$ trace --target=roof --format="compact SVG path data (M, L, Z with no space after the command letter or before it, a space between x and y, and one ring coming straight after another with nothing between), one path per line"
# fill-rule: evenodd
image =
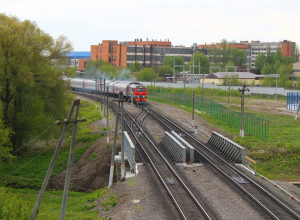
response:
M217 78L222 79L227 75L229 77L231 77L233 75L238 75L239 77L239 79L256 79L254 78L258 75L248 72L218 72L216 73L212 73L205 77L208 78Z
M67 56L71 59L79 59L90 58L91 54L91 52L87 51L74 51L76 52L71 52L67 53Z

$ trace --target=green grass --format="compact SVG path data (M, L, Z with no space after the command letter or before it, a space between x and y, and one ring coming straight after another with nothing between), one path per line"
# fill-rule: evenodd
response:
M257 161L257 172L269 178L294 181L300 181L300 156L299 127L299 120L294 120L294 117L290 116L283 116L266 113L257 112L246 108L244 112L269 120L269 141L267 142L256 137L247 135L243 138L239 137L239 130L231 127L224 122L206 113L195 112L195 114L202 118L210 124L223 130L233 136L232 140L250 150L249 156L253 159ZM203 97L222 103L227 103L227 97L220 95L224 94L220 92L218 97L215 93L218 91L211 91ZM265 100L272 100L274 97L267 96L263 97L262 95L254 96L251 95L245 98L245 103L250 102L255 98L259 98ZM172 105L192 113L192 108L169 102L163 102ZM240 97L230 98L230 103L240 104ZM229 107L239 112L241 107ZM278 99L283 100L282 96ZM159 102L161 101L155 100L155 101Z
M90 161L97 157L97 154L93 152L90 156L89 158L89 162Z
M0 219L28 219L32 210L56 147L57 141L55 144L35 147L29 147L26 152L18 156L10 163L0 163L0 190ZM77 134L73 159L74 163L78 162L81 157L95 140L105 137L103 133L95 134L91 133L100 129L95 126L91 126L90 124L101 119L100 111L95 111L95 106L86 101L82 101L80 107L78 119L84 118L88 120L77 124ZM104 188L89 194L76 192L69 192L66 215L66 219L98 219L97 215L97 211L91 211L95 206L95 200L104 197L108 188ZM46 191L44 196L36 219L59 219L63 191ZM68 161L70 144L71 144L72 126L69 124L68 131L64 137L64 141L57 158L51 176L53 176L65 170Z
M10 212L10 213L0 219L29 219L31 213L38 195L38 191L27 189L16 189L8 188L2 189L0 187L0 201L1 203L1 198L5 198L5 200L8 205L2 206ZM68 194L68 198L65 219L72 219L76 220L81 219L89 220L87 219L97 219L97 211L89 210L93 207L89 205L87 198L92 195L98 193L93 193L89 194L78 192L74 192L70 191ZM61 205L62 201L63 191L46 191L43 197L36 219L45 219L54 220L59 219L61 209ZM21 216L8 216L13 214L17 215L19 211ZM95 197L94 201L102 196L97 194L99 197ZM107 189L103 189L105 195ZM0 218L1 216L1 205L0 207ZM9 197L11 199L8 201Z

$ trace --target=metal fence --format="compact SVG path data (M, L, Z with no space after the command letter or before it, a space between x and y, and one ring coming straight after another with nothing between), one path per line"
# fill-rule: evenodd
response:
M290 110L297 111L299 106L300 94L299 92L291 92L287 93L287 109Z
M197 96L195 96L194 107L196 110L205 112L221 120L230 126L234 128L239 130L241 125L241 113L228 108L211 100ZM264 140L268 141L269 137L269 120L262 118L249 114L245 113L244 120L244 129L245 135L249 134L260 138ZM181 104L185 106L192 107L192 95L185 94L181 93L182 94L158 93L148 93L148 98L150 99L162 101L167 102L173 102L179 104Z

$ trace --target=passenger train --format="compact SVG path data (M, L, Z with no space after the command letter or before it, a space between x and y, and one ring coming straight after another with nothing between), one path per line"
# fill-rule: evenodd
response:
M147 87L142 84L138 82L130 81L124 81L106 80L104 86L104 80L95 82L95 80L90 80L75 78L73 79L67 79L70 81L71 89L75 91L81 91L86 92L93 93L97 92L99 94L103 93L105 88L105 92L108 91L109 96L117 97L119 96L119 92L123 92L123 95L124 99L130 102L133 102L133 104L145 104L145 103L147 99Z

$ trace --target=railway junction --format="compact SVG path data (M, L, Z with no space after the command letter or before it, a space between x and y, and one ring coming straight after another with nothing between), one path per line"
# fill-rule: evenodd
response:
M215 154L218 150L212 150L213 141L209 141L214 131L222 136L227 136L224 132L209 125L200 118L195 117L195 122L198 126L197 134L186 129L187 119L191 114L179 109L160 103L147 102L150 104L143 107L133 106L128 103L124 103L125 110L133 116L124 116L126 121L126 130L132 130L136 137L131 136L133 143L137 146L144 146L136 148L137 175L130 175L136 177L127 178L123 181L115 181L109 190L118 197L118 204L109 211L105 211L99 200L95 209L99 209L99 216L111 219L299 219L300 207L298 199L300 195L299 189L291 184L279 183L287 192L282 191L277 187L257 177L240 163L236 165L237 153L227 154L227 157L219 153ZM176 162L176 155L163 144L166 132L172 133L172 131L188 141L195 149L195 161L191 164L190 157L184 156L188 163ZM115 124L115 117L110 117L111 125ZM117 177L122 172L117 167ZM130 169L127 165L127 170L130 174ZM114 111L112 103L110 108ZM94 101L94 96L89 99ZM262 188L263 192L257 189Z

